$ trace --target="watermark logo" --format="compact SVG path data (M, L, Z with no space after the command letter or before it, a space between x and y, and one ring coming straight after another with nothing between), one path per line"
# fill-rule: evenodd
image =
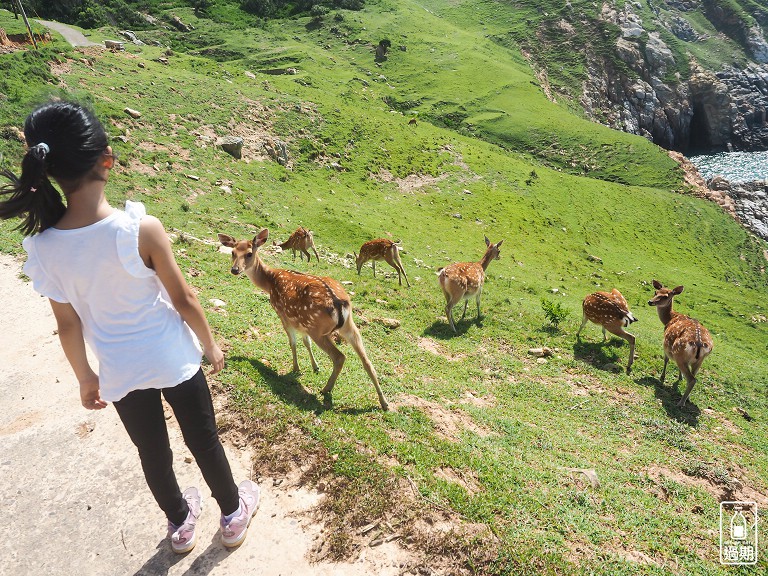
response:
M758 553L758 521L757 504L753 502L727 501L720 503L720 563L726 565L753 565L757 563Z

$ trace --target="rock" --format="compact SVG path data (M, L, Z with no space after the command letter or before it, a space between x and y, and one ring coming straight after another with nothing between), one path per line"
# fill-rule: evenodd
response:
M375 321L385 327L390 329L394 329L399 328L401 324L399 320L391 318L376 318Z
M193 27L188 25L184 24L178 16L175 15L170 18L170 23L178 30L182 32L188 32L194 29Z
M528 354L538 357L551 357L554 353L550 348L546 347L540 347L538 348L532 348L528 350Z
M104 40L104 44L107 49L119 51L124 51L124 44L122 41L112 40Z
M128 30L124 30L119 33L136 45L144 45L144 42L140 41L137 37L134 32Z
M289 166L289 158L287 146L285 143L278 139L275 138L266 140L263 144L263 146L268 156L283 166Z
M209 300L210 303L215 307L225 307L226 303L223 301L219 299L214 298Z
M136 119L140 118L142 115L142 113L134 109L126 107L124 110L124 112L133 118Z
M594 489L598 489L600 487L600 483L596 471L593 469L567 468L561 468L571 473L578 473L583 475L587 478Z
M599 257L592 255L588 255L587 260L597 263L602 264L603 262L603 260Z
M242 157L243 138L236 136L225 136L217 139L216 145L221 147L226 152L238 160Z

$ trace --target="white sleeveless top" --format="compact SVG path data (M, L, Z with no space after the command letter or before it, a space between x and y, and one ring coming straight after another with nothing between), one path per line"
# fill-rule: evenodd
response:
M101 398L107 401L117 401L133 390L172 387L191 378L199 370L202 353L197 338L172 305L170 298L153 270L146 267L138 252L139 223L146 212L142 203L127 201L125 211L116 210L103 220L79 229L65 230L50 228L39 234L25 238L22 244L29 255L23 271L32 281L37 292L57 302L71 304L82 321L84 336L99 362L99 377Z

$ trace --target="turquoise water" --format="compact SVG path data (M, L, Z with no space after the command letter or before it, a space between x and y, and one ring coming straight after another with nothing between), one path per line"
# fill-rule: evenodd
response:
M768 179L768 150L759 152L727 152L710 155L689 156L690 161L694 164L703 178L708 179L718 174L731 182L744 182Z

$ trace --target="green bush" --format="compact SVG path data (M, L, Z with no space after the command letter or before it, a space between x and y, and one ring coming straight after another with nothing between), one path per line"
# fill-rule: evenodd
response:
M541 306L547 320L553 327L558 328L560 323L565 320L570 315L570 311L562 306L559 302L553 302L546 298L541 298Z

